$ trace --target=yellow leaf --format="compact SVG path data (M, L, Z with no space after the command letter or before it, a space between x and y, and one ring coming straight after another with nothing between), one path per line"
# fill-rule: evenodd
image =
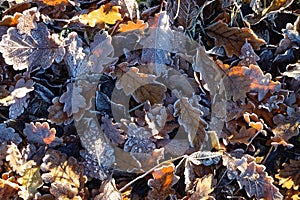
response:
M119 32L126 32L136 30L141 30L143 33L144 29L145 29L149 26L148 25L146 22L145 24L143 20L137 20L137 23L131 22L133 21L128 21L128 23L126 24L122 24L118 27L121 27L119 28Z
M81 23L88 25L92 27L95 27L96 24L104 24L102 23L111 24L115 24L117 20L122 20L121 14L119 12L119 6L112 6L112 8L107 12L106 12L110 6L110 4L104 4L106 5L102 5L100 8L93 11L87 14L83 14L79 16L79 19Z
M69 3L68 0L40 0L40 1L49 6L57 6L63 4L68 4Z

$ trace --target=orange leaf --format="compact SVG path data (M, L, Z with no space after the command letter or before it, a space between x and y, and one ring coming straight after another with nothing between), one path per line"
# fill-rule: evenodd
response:
M18 20L21 15L22 17L22 14L20 13L15 13L14 16L7 16L7 15L3 17L2 21L0 22L0 26L10 26L8 27L16 26L18 24Z
M100 8L93 11L87 14L83 14L79 16L79 19L81 23L88 25L92 27L95 27L96 24L104 24L102 23L111 24L115 24L117 20L122 20L121 14L119 12L119 6L112 6L112 8L107 12L105 12L109 9L110 5L111 4L104 4L106 5L102 5Z
M49 6L57 6L63 4L68 4L69 3L68 0L40 0L40 1Z
M133 21L128 21L128 23L126 24L122 24L118 27L121 27L119 28L119 32L125 32L137 30L141 30L142 32L148 27L148 23L144 23L144 21L142 20L137 20L137 23L131 22Z
M246 40L250 43L254 50L259 50L261 45L265 44L265 40L258 38L255 34L251 29L247 28L228 27L228 25L222 22L219 21L209 26L206 32L210 37L215 39L216 46L220 47L223 46L228 56L232 57L234 53L235 55L240 56L242 52L240 52L242 47L245 43L245 39Z

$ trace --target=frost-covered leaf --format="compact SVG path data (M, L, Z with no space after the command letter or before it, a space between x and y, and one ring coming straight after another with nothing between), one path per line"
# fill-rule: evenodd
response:
M199 132L201 133L201 137L203 134L203 140L205 140L206 136L205 128L206 130L207 126L207 123L200 117L204 114L203 113L199 108L193 106L187 97L181 97L176 101L174 105L175 108L174 113L174 117L179 116L179 121L178 119L179 124L183 126L185 131L188 133L188 139L190 143L190 144L193 148L195 146L193 142L194 139L198 133Z
M30 9L24 11L18 20L17 29L18 29L20 34L23 34L30 35L31 30L33 30L37 28L37 23L35 22L39 19L40 15L40 14L36 7L34 7Z
M214 199L214 198L209 196L209 195L214 189L212 187L212 183L213 177L211 173L210 175L206 176L203 177L198 179L196 187L196 190L192 195L190 199L193 200L199 200Z
M79 19L81 23L94 27L98 24L105 24L103 23L111 24L115 24L118 20L122 20L121 14L119 12L119 6L112 6L110 10L110 5L109 3L104 5L103 5L99 8L95 10L90 12L87 14L83 14L79 16Z
M175 168L174 164L167 164L169 165L164 165L159 168L154 169L152 173L153 179L148 180L148 185L151 189L148 194L147 199L153 199L162 200L166 199L169 195L175 194L175 190L171 187L175 184L176 184L179 179L179 177L175 175Z
M18 198L17 194L19 189L19 185L13 182L12 182L9 180L0 179L0 189L1 187L0 194L0 198L3 199L9 199Z
M286 71L282 74L285 76L292 77L298 80L300 80L300 63L295 63L297 64L292 64L287 66L287 71Z
M0 26L5 26L9 27L16 26L18 24L18 20L22 15L22 14L17 12L17 14L16 12L13 16L9 15L5 15L0 22Z
M43 162L40 167L43 172L46 172L42 174L42 178L45 183L52 183L56 182L58 184L65 184L70 185L71 188L75 188L78 189L82 188L85 182L86 182L86 178L83 174L83 166L79 164L78 164L77 160L73 157L67 157L67 155L59 152L59 151L51 149L49 149L46 153L43 159Z
M249 67L241 66L243 67L237 66L233 67L229 69L225 67L225 64L223 68L226 72L226 77L224 78L224 82L226 90L226 95L227 99L233 98L235 100L239 99L243 101L246 97L246 95L249 91L258 93L258 100L261 101L266 95L269 92L273 93L280 90L281 86L280 82L276 81L272 81L272 77L270 73L264 74L258 65L250 65Z
M28 157L28 155L26 155L26 153L21 154L21 153L18 148L14 143L11 143L11 145L8 145L6 160L7 161L8 161L10 166L12 167L13 171L17 172L19 175L23 176L26 171L26 170L31 168L36 164L35 161L31 160L27 161Z
M60 97L59 102L64 104L64 106L63 111L66 112L69 117L73 114L78 112L81 108L85 108L87 105L87 103L85 99L82 95L82 87L79 87L74 84L75 83L68 83L67 86L67 91L63 93L64 94ZM73 86L75 85L75 87Z
M259 57L254 51L251 45L250 43L249 45L247 38L246 41L244 45L242 46L241 51L241 56L240 54L239 58L242 59L238 64L238 65L245 66L249 66L250 64L257 65L257 64L256 60L257 62L260 58Z
M101 118L102 122L101 129L102 127L103 131L107 137L112 143L116 145L121 144L123 144L125 140L124 130L120 129L121 124L117 123L114 123L112 118L108 118L108 116L105 116Z
M169 57L168 52L171 52L173 49L173 38L174 36L169 24L169 18L166 12L164 11L155 15L155 23L149 28L149 32L145 33L148 35L143 39L142 39L140 43L143 47L142 54L142 62L151 65L148 67L154 68L153 70L157 76L159 76L166 73L166 68L165 64L169 63Z
M280 141L285 141L283 142L288 143L288 140L294 136L296 136L299 134L300 122L300 110L298 109L299 110L289 107L287 109L287 116L281 115L283 114L278 114L273 117L273 121L276 125L272 130L275 135L272 139L274 141L280 143Z
M133 95L136 101L140 102L144 102L148 99L152 105L153 104L158 103L156 104L162 103L162 102L165 97L166 87L155 80L156 77L154 75L142 73L139 73L139 69L135 67L132 67L128 69L128 70L124 75L119 78L116 84L116 88L119 89L123 89L124 93L127 95Z
M300 160L290 160L289 164L285 163L283 165L283 169L280 169L278 174L275 175L276 178L279 179L279 185L282 185L283 188L287 188L289 189L293 188L294 190L298 190L300 185Z
M234 132L229 138L230 142L235 143L233 144L238 143L246 144L248 145L252 138L256 135L257 131L257 130L251 127L250 128L246 128L244 125L240 130Z
M64 106L63 104L59 102L59 97L56 97L52 99L52 101L53 105L48 108L47 111L49 112L48 119L52 122L56 124L58 124L67 123L71 121L71 120L68 116L66 112L63 111Z
M157 135L164 127L166 124L168 115L167 117L167 114L166 107L165 107L161 105L154 105L146 114L145 119L148 125L148 126L151 130L153 135Z
M18 183L22 185L22 189L20 190L18 194L24 199L28 199L33 198L36 193L38 192L37 189L41 187L43 185L43 181L41 177L40 170L39 172L40 168L38 167L33 167L35 168L28 169L23 176L17 179Z
M26 123L25 124L25 129L23 130L24 136L25 134L29 142L37 143L39 145L45 145L43 144L50 145L48 144L54 145L63 141L55 137L56 131L55 127L50 129L49 123L45 122L42 123L38 122L35 123L31 122L30 124Z
M96 196L95 199L96 200L122 200L122 194L118 191L116 187L115 180L113 178L109 181L104 183L105 184L104 187L103 192Z
M46 25L42 23L38 23L36 29L31 30L30 34L20 34L17 28L12 27L8 29L7 34L2 36L2 39L0 43L0 51L4 57L5 61L8 65L13 65L14 70L20 70L27 69L31 70L37 67L47 68L50 67L54 60L56 59L60 60L64 51L60 45L60 41L55 40L55 36L50 34Z
M118 60L118 58L114 58L114 49L111 43L112 39L111 36L110 36L105 33L101 34L96 34L94 38L94 42L90 44L91 48L91 54L88 59L88 64L91 72L94 73L99 74L104 70L106 66L113 63Z
M178 14L176 20L177 20L179 25L183 26L184 28L188 30L192 28L194 25L198 16L200 10L198 4L197 6L197 1L191 0L182 0L184 1L180 1ZM173 13L171 14L175 15L173 17L174 19L176 14L178 7L177 9L178 5L176 2L173 6Z
M16 144L18 144L22 142L22 140L19 135L20 134L16 133L14 129L10 127L8 127L5 123L1 123L0 126L0 143L3 143L7 141L8 142L10 141Z
M241 54L240 50L245 43L245 39L246 40L250 43L254 50L259 50L261 45L265 44L265 40L258 38L252 30L248 28L246 28L228 27L228 25L222 22L216 22L208 27L206 31L207 34L211 37L215 39L216 46L221 47L221 46L225 48L226 54L230 57L232 57L234 53L235 55L240 56Z
M84 59L86 55L83 51L82 42L82 41L79 37L76 32L70 32L68 36L64 41L64 43L66 51L64 58L64 60L65 62L68 67L69 74L73 77L75 77L81 73L78 73L78 67L82 64Z
M78 195L79 192L77 188L73 187L69 183L61 182L53 182L52 184L51 182L50 193L56 198L54 199L63 200L71 200L69 199L75 200L79 200L83 199Z

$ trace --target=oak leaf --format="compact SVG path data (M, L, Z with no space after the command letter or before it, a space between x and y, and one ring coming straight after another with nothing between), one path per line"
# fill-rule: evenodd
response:
M175 193L175 190L171 187L175 184L176 184L179 179L179 177L175 175L175 168L174 164L169 164L167 165L163 165L162 167L154 169L152 173L153 179L148 180L148 184L151 189L148 194L147 199L152 199L163 200L167 198L170 195Z
M62 4L67 4L70 2L67 0L38 0L49 6L58 6Z
M8 126L4 123L1 123L0 126L0 133L1 131L0 138L0 143L3 143L7 141L7 142L10 141L16 144L18 144L22 142L22 140L19 135L20 134L16 133L14 129L10 127L6 127Z
M15 70L20 70L27 69L31 70L37 67L47 68L50 67L54 60L60 61L64 52L63 47L60 46L60 41L55 40L55 35L50 35L50 34L46 25L42 23L38 23L36 29L31 30L30 34L20 34L17 28L13 27L9 28L6 34L2 38L0 45L0 50L7 64L12 65Z
M27 138L29 142L38 143L36 144L42 145L46 144L47 145L52 144L49 146L54 145L57 143L63 142L60 139L55 137L56 131L55 127L50 129L49 123L45 122L42 123L38 122L35 123L31 122L30 124L26 123L25 124L25 128L23 131Z
M116 187L115 180L112 178L111 180L107 181L104 183L104 187L103 192L98 195L93 199L95 200L122 200L122 194L118 191Z
M18 19L23 15L20 13L15 13L14 16L5 15L0 22L0 26L10 26L8 27L16 26L18 23Z
M254 50L259 50L261 45L265 44L265 40L258 38L255 34L251 29L247 28L228 27L228 25L224 23L219 21L207 27L206 33L211 37L215 39L216 46L221 47L221 46L225 48L226 54L230 57L232 57L234 53L235 55L240 56L241 52L240 51L246 40L250 43Z
M203 177L198 179L196 187L196 190L192 195L190 199L193 200L201 200L214 199L214 198L209 196L209 195L214 189L212 187L212 183L213 177L211 173L210 175L206 176Z
M205 133L204 134L204 139L206 136L205 129L208 127L207 123L200 117L204 114L203 113L198 107L194 107L191 103L187 97L181 97L175 102L174 107L175 107L174 112L174 117L179 116L178 123L183 126L185 131L188 133L188 140L191 146L194 147L194 145L193 141L196 136L197 132Z
M101 118L102 122L101 129L102 127L103 131L107 137L113 144L118 145L123 144L125 141L125 135L121 133L125 133L123 132L125 131L120 128L121 124L117 123L114 123L112 118L109 118L107 115Z
M144 21L142 20L137 20L137 22L136 23L132 21L128 21L127 24L120 24L119 27L119 32L127 32L132 31L139 30L143 33L146 28L148 27L148 23L144 23Z
M109 2L108 4L103 5L99 8L95 10L90 12L87 14L83 14L79 16L79 19L81 23L94 27L97 25L95 24L101 24L105 23L110 24L115 24L118 20L122 20L121 14L119 12L119 6L112 6L111 10ZM108 12L105 11L108 10Z
M279 185L282 185L283 188L291 189L292 187L294 190L298 190L300 185L300 160L290 160L290 162L289 164L285 163L283 165L283 169L280 169L278 174L275 175L276 178L279 179Z
M242 59L238 64L238 65L245 66L249 66L251 64L257 65L257 64L256 60L257 62L260 58L259 57L254 51L251 45L250 43L249 45L247 38L246 41L244 45L242 46L241 51L241 56L240 54L239 58Z
M36 7L33 7L33 8L23 11L22 15L20 16L18 20L17 29L18 29L20 34L23 34L30 35L31 30L36 29L37 27L37 23L35 22L39 19L40 15L40 14Z
M68 116L66 112L63 111L64 106L63 104L59 102L59 97L56 97L52 99L53 106L52 104L47 110L49 112L48 119L52 122L59 125L60 124L64 123L67 124L71 122L71 120Z

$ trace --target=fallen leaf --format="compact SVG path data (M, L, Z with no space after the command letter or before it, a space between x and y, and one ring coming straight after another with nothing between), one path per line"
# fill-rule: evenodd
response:
M118 191L116 187L115 180L113 178L109 181L107 181L104 183L104 187L103 192L98 195L93 199L95 200L122 200L122 194Z
M137 20L137 22L136 23L132 21L128 21L127 24L120 24L119 27L119 32L127 32L131 31L140 30L142 34L147 27L148 29L148 23L144 23L144 21L142 20Z
M18 144L22 142L22 140L19 135L20 134L16 133L14 129L10 127L6 126L8 125L4 123L1 123L0 126L0 133L1 131L0 138L0 143L3 143L7 141L8 142L12 142L16 144Z
M184 1L180 1L179 7L179 11L176 19L177 20L179 25L183 26L184 28L188 30L192 29L196 22L196 18L197 18L200 11L199 6L198 6L196 1L192 0L182 0ZM177 14L176 12L177 10L178 5L177 3L173 5L175 12L173 13ZM174 17L175 19L175 14Z
M154 169L152 173L153 179L148 180L148 184L151 189L148 193L147 199L152 199L163 200L167 198L170 195L175 193L175 190L171 187L175 184L176 184L179 179L179 177L175 175L175 168L174 164L169 164L167 165L163 165L162 167Z
M208 27L207 28L206 32L210 37L215 39L216 46L220 47L224 47L226 54L230 57L232 57L234 53L236 56L240 56L241 52L240 51L246 40L250 43L254 50L259 50L261 45L264 45L266 42L262 39L258 38L255 34L251 29L247 28L228 27L228 25L220 21L213 24Z
M19 18L18 20L17 29L18 29L20 34L23 34L30 35L31 30L33 30L37 28L37 24L36 21L39 20L40 16L40 14L36 7L33 7L33 8L25 10Z
M22 14L20 13L15 13L14 16L5 15L0 22L0 26L5 26L12 27L17 25L18 24L18 20Z
M60 143L63 141L58 138L55 137L56 131L55 127L50 129L49 123L45 122L42 123L38 122L35 123L31 122L30 124L26 123L25 124L25 129L23 130L24 136L25 134L29 142L37 143L39 145L44 145L44 144L48 145L53 142L55 142L51 145L55 145L54 143Z
M288 163L284 163L283 165L283 169L280 169L278 174L275 175L276 178L279 179L279 185L282 185L283 188L291 189L292 187L294 190L298 190L300 185L300 161L298 160L290 160L289 165Z
M210 193L213 192L214 188L212 188L212 183L213 177L211 173L210 175L206 176L203 177L198 179L196 187L196 191L192 194L190 199L193 200L201 200L214 199L214 198L209 196Z
M108 4L103 5L99 8L95 10L90 12L87 14L83 14L79 16L79 19L81 23L94 27L97 25L95 24L101 24L105 23L110 24L115 24L118 20L122 20L121 14L119 12L119 6L112 6L111 10L109 2ZM105 11L110 10L107 12Z
M38 0L40 1L47 5L48 6L58 6L62 4L69 4L69 1L67 0Z
M120 128L121 124L113 122L113 118L110 118L106 115L101 118L102 123L101 128L102 128L104 133L107 137L114 145L120 145L124 143L125 141L125 139L124 130L123 130Z
M254 51L251 45L250 43L249 45L247 38L246 41L244 45L242 46L241 51L241 56L240 54L239 58L242 59L238 64L238 65L243 66L249 66L250 64L257 65L257 64L256 60L257 62L260 58L259 57Z
M17 28L13 27L9 28L6 34L2 38L0 45L0 51L4 57L5 61L8 65L13 65L14 70L21 70L26 69L32 70L37 67L49 68L55 59L61 60L62 56L62 52L64 52L63 47L61 47L55 42L54 35L50 35L50 34L46 25L42 23L38 23L36 29L31 30L30 34L23 35L18 32Z
M58 125L64 123L72 122L71 121L71 120L68 116L66 112L63 111L64 106L63 104L59 102L59 97L56 97L52 99L53 106L52 104L47 110L49 112L48 119L52 122L57 124Z

